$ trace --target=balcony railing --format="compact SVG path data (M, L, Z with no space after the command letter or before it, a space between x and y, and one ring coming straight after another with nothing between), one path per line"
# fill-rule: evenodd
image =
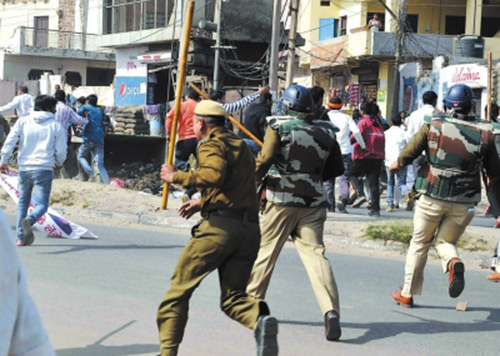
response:
M21 45L43 49L59 49L91 52L108 53L112 53L112 50L100 47L98 43L99 36L95 34L87 34L75 32L69 32L53 30L38 29L27 27L20 27Z

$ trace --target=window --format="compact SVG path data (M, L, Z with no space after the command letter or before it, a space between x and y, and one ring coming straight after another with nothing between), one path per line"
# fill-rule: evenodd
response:
M81 86L82 84L82 78L80 73L79 72L71 71L67 71L65 74L65 81L68 85L77 86Z
M417 15L412 14L408 14L406 20L406 27L408 27L404 30L407 32L418 33L418 26L419 16Z
M346 35L347 25L347 16L343 16L341 17L340 18L340 34L341 36Z
M465 16L446 16L445 23L445 34L448 35L460 35L465 33Z
M326 6L324 7L330 6L330 0L320 0L320 6Z
M168 19L172 12L174 5L174 0L104 0L103 17L103 26L105 34L126 32L165 27Z
M107 86L111 84L113 80L115 74L115 70L113 69L102 68L88 67L86 73L87 81L86 86Z
M336 21L338 21L334 18L320 18L319 35L319 39L320 41L336 37Z
M47 16L41 16L39 17L34 17L34 46L37 47L48 47L48 35L49 21L49 17Z

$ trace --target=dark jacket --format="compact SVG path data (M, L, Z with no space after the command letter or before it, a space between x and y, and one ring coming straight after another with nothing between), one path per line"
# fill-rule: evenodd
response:
M249 106L246 111L244 117L243 125L254 135L261 141L263 141L266 128L267 124L266 119L267 116L271 116L271 107L264 104L258 103L254 103ZM244 132L240 131L239 136L243 138L249 138Z

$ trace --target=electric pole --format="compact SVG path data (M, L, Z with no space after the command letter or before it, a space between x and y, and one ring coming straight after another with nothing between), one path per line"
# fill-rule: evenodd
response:
M281 8L281 0L274 0L273 5L273 12L271 46L270 62L269 75L269 83L271 92L276 100L278 91L278 68L280 37L280 30Z
M399 66L403 63L406 32L406 21L408 0L403 0L400 5L398 11L398 16L381 0L378 0L397 22L397 30L395 40L395 61L393 75L393 92L391 96L390 117L396 114L399 110L399 97L400 89L399 91L400 81Z
M285 88L289 87L293 82L293 68L295 60L296 39L296 35L299 5L300 5L300 0L291 0L289 9L290 11L291 21L289 33L288 46L288 57L286 75L286 83Z
M222 0L217 0L216 2L214 16L214 21L217 25L216 37L215 48L214 64L213 81L213 89L216 90L219 88L219 78L220 60L221 32L222 4Z

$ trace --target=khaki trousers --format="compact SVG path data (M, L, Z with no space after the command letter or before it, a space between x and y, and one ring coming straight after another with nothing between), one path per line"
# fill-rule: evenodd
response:
M261 314L270 314L267 305L261 300L248 297L245 291L252 267L258 252L260 231L258 223L218 216L211 216L192 228L192 236L180 256L170 283L170 288L166 293L157 313L157 322L160 340L161 356L175 356L183 337L184 330L188 317L189 300L193 292L207 275L214 270L218 268L221 291L220 307L231 318L251 329L255 329L258 318Z
M442 262L442 266L444 273L448 273L448 264L451 259L458 256L458 252L456 244L468 225L474 217L475 205L472 203L461 203L449 202L432 198L423 194L416 202L416 208L414 216L414 229L407 255L405 269L405 281L402 293L405 296L409 296L421 294L423 282L423 273L427 258L429 249L435 241L435 247Z
M340 314L338 291L332 270L328 259L324 256L325 250L323 238L324 223L326 219L326 208L309 208L280 206L268 202L260 222L262 236L260 249L252 271L249 284L247 288L247 293L256 298L264 298L278 257L287 239L291 236L301 259L305 267L318 302L323 315L332 309Z

